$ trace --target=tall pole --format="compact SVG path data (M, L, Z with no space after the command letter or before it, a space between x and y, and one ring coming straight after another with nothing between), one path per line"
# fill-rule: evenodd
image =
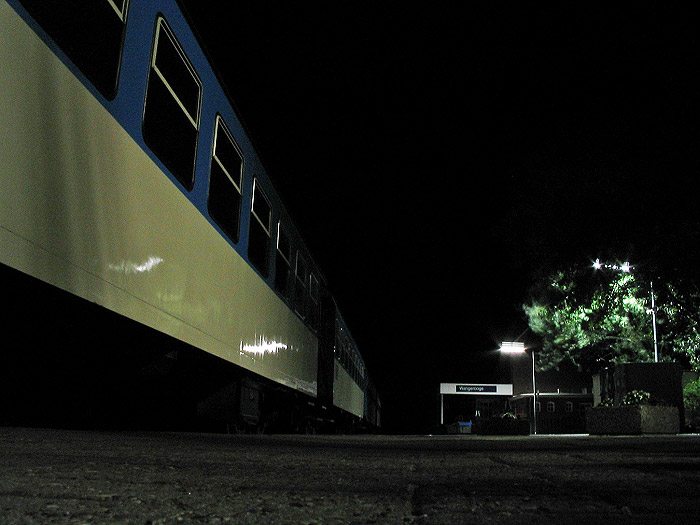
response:
M536 418L537 414L536 399L535 363L535 352L533 349L532 354L532 390L533 394L532 407L532 428L533 434L537 434L537 425ZM523 342L502 342L500 350L501 352L513 354L513 353L520 354L527 353Z
M653 282L650 282L651 298L651 307L650 311L652 315L653 327L653 338L655 362L658 362L658 352L657 333L656 310L655 298L653 290ZM619 270L625 273L629 273L633 268L628 261L621 265L615 264L602 263L597 258L592 267L597 270L603 268L607 268L615 270ZM650 313L648 309L646 313Z
M651 310L653 322L653 332L654 346L655 362L658 362L658 352L657 337L656 314L656 310L655 299L653 289L653 282L650 283L651 293L651 303L652 307Z
M533 349L532 354L532 377L533 399L533 434L537 434L537 423L536 416L537 418L536 401L536 394L535 371L535 353Z
M444 395L440 393L440 425L444 425Z

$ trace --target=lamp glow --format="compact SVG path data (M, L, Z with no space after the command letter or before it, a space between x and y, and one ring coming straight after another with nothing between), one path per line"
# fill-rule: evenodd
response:
M500 351L506 353L525 353L525 348L523 342L502 342L501 344Z
M597 258L592 266L595 270L599 270L603 268L610 269L618 271L622 271L624 273L630 273L634 268L629 262L625 262L621 264L617 264L601 263Z

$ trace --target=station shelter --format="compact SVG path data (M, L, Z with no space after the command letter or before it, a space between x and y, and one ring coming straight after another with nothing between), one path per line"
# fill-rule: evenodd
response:
M508 400L513 394L513 384L497 384L491 383L487 384L467 383L440 383L440 425L472 421L477 418L488 417L502 413L508 410Z
M528 355L520 356L516 354L512 359L509 369L511 383L498 384L458 383L440 383L440 426L497 417L507 414L517 419L530 421L530 433L545 434L585 433L585 410L593 404L592 383L592 376L577 367L564 365L545 371L535 371L535 390L533 386L532 361Z

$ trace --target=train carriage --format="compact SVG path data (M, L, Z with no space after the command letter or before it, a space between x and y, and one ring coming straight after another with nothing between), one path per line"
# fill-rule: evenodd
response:
M0 417L9 423L31 422L33 413L51 417L53 425L68 421L155 422L171 427L218 422L232 428L307 430L331 427L343 419L368 421L366 368L353 342L352 363L336 360L338 313L322 273L317 268L180 5L174 0L0 0L0 277L6 298L3 305L6 337L21 336L1 351ZM339 363L344 373L327 374L331 363Z

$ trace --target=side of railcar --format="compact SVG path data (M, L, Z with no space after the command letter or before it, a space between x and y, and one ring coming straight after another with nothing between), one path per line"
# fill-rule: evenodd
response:
M376 386L370 377L367 387L366 393L367 405L365 418L368 430L374 432L378 431L382 426L382 408L381 399Z
M376 428L373 422L377 420L377 413L378 409L376 391L369 377L367 368L357 345L339 309L334 302L333 315L331 321L332 339L332 404L337 414L336 426L346 431L368 431Z
M140 407L147 417L169 412L172 418L200 416L236 424L300 426L318 393L318 337L321 295L325 285L177 2L124 0L0 0L0 259L0 276L8 297L1 313L23 340L1 352L3 399L23 400L15 416L35 405L50 406L60 424L61 414L84 411L125 414Z

